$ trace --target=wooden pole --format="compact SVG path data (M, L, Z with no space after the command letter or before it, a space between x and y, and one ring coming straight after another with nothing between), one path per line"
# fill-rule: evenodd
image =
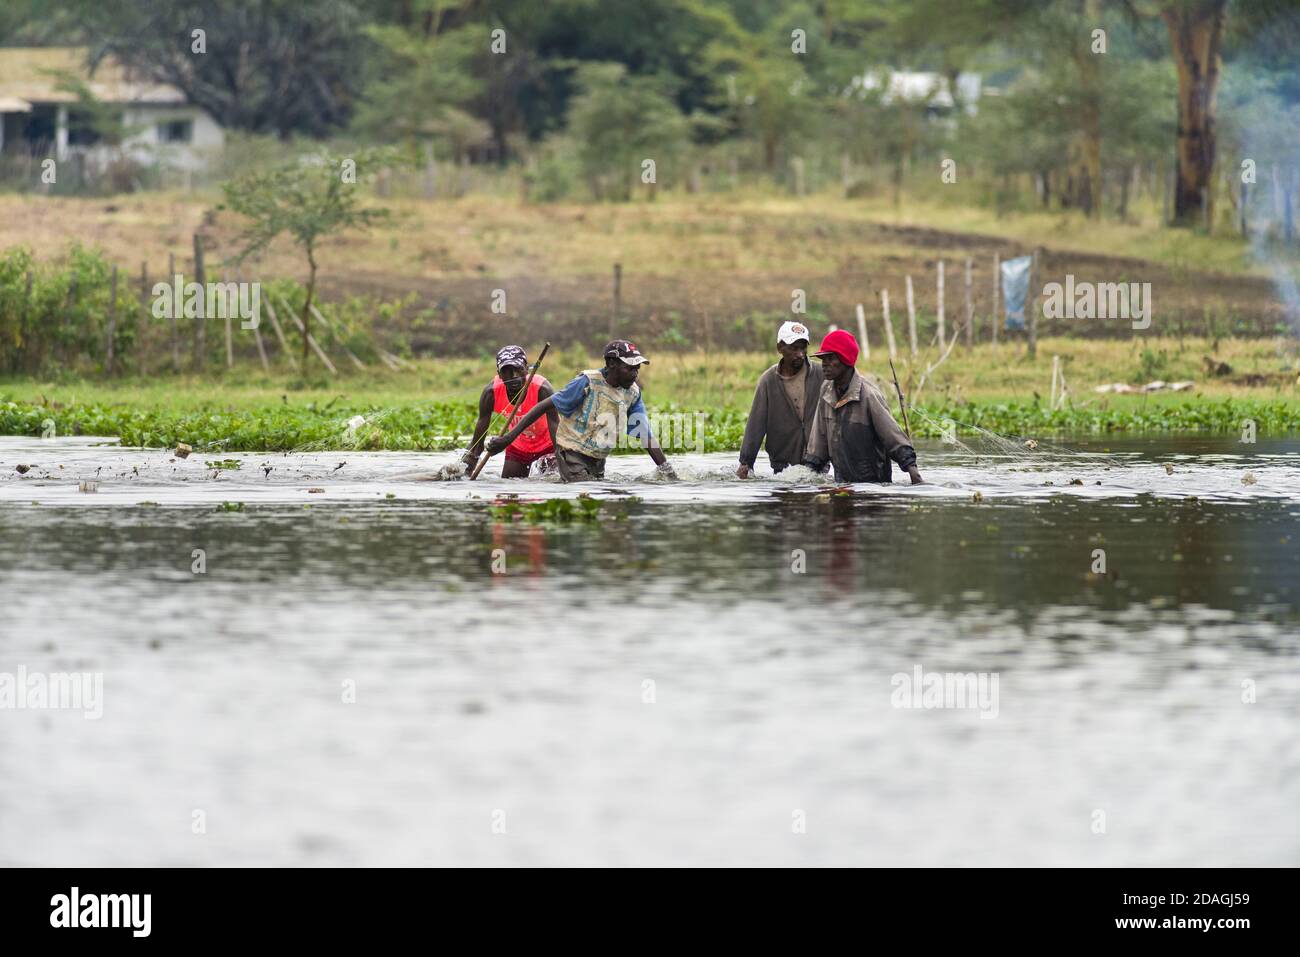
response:
M179 372L181 364L178 325L179 303L173 300L172 305L170 321L173 373ZM168 273L166 279L169 284L175 284L175 253L169 253L168 262Z
M946 342L945 315L944 307L945 301L945 263L941 258L937 265L937 304L936 308L937 324L937 341L940 351L944 348Z
M965 264L965 282L964 286L965 300L965 321L966 325L965 332L966 347L969 349L973 347L974 341L973 279L972 266L972 257L967 257Z
M616 262L613 267L613 311L611 315L609 334L609 340L614 339L621 308L621 289L622 267L621 263Z
M233 369L233 319L228 308L223 309L227 314L225 317L225 330L224 328L225 340L226 369Z
M862 351L864 361L870 361L870 350L864 308L859 302L856 306L856 315L859 333L861 341Z
M881 290L883 318L888 347L889 355L891 363L896 359L896 345L894 332L890 315L888 289Z
M194 344L193 363L196 370L202 368L203 362L206 357L206 322L207 300L202 237L197 231L193 236L195 279L200 291L200 315L196 320Z
M1058 355L1054 355L1053 359L1050 389L1050 400L1049 408L1055 411L1057 403L1058 376L1060 359Z
M1038 278L1039 249L1035 249L1033 255L1028 284L1027 284L1025 304L1027 336L1027 354L1030 359L1036 358L1038 297L1035 292L1035 283Z
M916 320L913 283L909 274L906 278L906 302L908 318L908 327L910 342L911 355L914 359L917 354L917 343Z
M107 375L113 375L114 355L114 344L116 328L117 291L118 283L118 267L114 264L111 275L110 296L106 352L105 371Z
M1000 254L995 252L993 271L993 313L991 342L996 349L998 338L998 333L1002 320L1000 305L1001 300L1000 263Z
M268 316L271 320L273 329L283 353L295 371L299 368L298 363L288 345L269 295L264 304L267 310Z

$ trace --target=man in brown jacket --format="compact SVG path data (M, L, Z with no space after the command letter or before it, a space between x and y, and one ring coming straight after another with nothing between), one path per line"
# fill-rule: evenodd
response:
M760 446L765 444L774 474L802 461L823 380L822 369L808 361L809 331L803 323L791 321L783 324L778 333L778 350L782 359L763 373L758 381L739 456L738 477L745 478L752 472Z
M854 367L859 351L855 337L843 330L836 330L825 337L816 356L821 359L825 377L803 463L818 472L833 463L836 481L847 482L892 482L891 458L910 474L913 485L923 481L916 465L916 455L908 437L892 416L883 395L860 375Z

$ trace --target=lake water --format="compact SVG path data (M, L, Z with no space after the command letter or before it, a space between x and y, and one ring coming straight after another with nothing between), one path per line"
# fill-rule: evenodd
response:
M919 450L926 486L859 487L844 495L810 482L728 479L735 456L672 456L685 482L653 483L645 456L611 459L611 481L589 490L610 502L596 522L540 523L492 507L506 493L531 501L583 491L543 480L428 481L451 455L324 453L305 455L172 455L69 440L0 439L0 676L102 675L95 708L6 707L0 711L0 865L479 864L1300 865L1300 575L1300 441L1108 440L980 458L936 444ZM921 691L946 674L970 674L981 695L930 699ZM240 459L239 471L207 469L204 460Z

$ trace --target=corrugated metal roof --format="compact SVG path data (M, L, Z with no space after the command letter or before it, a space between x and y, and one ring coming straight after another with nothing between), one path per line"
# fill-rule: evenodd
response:
M85 84L96 100L107 103L185 103L184 93L170 85L154 83L146 77L135 75L116 59L106 56L90 75L87 49L79 47L48 47L43 48L0 48L0 102L25 101L30 109L31 103L76 103L79 97L62 82L66 76L74 78Z

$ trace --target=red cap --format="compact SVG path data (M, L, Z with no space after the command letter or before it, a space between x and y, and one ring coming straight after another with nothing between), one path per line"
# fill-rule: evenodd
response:
M848 365L854 366L859 354L859 346L854 337L845 330L840 329L828 333L824 338L819 349L813 356L819 357L829 354L833 354L837 356Z

